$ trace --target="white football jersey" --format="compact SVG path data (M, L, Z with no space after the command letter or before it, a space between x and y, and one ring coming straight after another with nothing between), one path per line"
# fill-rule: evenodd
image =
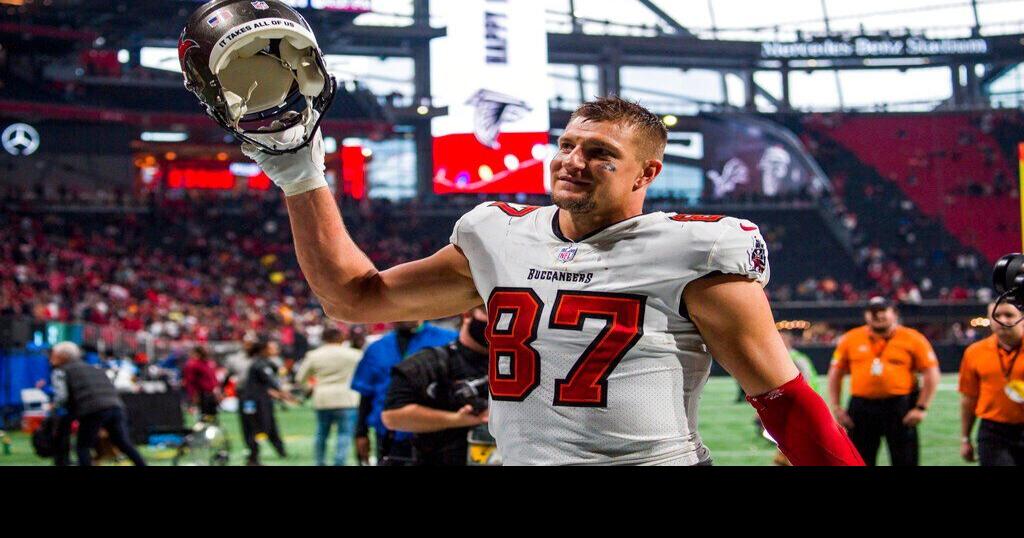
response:
M488 307L490 355L490 427L505 465L631 464L700 464L711 458L697 431L697 406L712 360L681 299L685 286L696 279L717 272L742 275L766 285L770 274L765 243L755 224L729 217L658 213L647 214L600 229L576 242L566 240L559 230L557 206L536 207L486 202L460 218L450 240L468 257L475 285Z

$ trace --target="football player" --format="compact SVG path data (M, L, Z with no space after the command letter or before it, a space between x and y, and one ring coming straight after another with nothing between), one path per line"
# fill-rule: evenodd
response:
M274 156L248 144L242 148L285 193L298 259L309 284L331 318L353 324L450 317L484 304L489 313L491 428L505 465L618 464L707 465L712 459L697 430L698 403L714 357L738 381L783 453L796 465L863 465L860 457L823 402L800 375L780 337L764 290L770 271L765 243L755 224L729 217L642 212L647 189L661 172L668 133L658 117L635 103L612 97L583 104L571 117L550 167L553 205L544 208L488 202L467 213L456 225L449 245L430 257L380 272L350 238L324 176L324 150L320 135L298 152Z

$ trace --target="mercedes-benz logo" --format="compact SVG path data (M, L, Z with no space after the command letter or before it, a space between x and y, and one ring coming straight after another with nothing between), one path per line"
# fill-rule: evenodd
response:
M39 148L40 142L40 137L37 131L30 125L23 123L16 123L7 127L0 136L3 147L9 154L16 156L26 156L31 155Z

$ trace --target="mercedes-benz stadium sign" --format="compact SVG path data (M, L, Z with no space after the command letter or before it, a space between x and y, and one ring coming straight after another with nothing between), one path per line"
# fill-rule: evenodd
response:
M40 136L37 130L28 124L22 123L14 123L5 128L0 136L0 142L7 153L16 156L28 156L33 154L39 149L40 143Z
M988 40L981 38L945 39L931 39L920 37L908 37L890 38L861 36L848 39L826 39L802 42L763 42L761 48L761 58L766 59L783 59L876 58L937 56L968 56L989 54L990 48Z

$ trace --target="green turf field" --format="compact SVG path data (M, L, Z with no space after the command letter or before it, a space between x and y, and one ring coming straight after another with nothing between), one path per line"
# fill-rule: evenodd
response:
M729 378L714 378L709 382L702 399L700 429L706 443L712 451L716 465L771 465L775 449L769 442L758 436L753 423L754 411L746 402L734 403L737 385ZM921 459L922 465L966 465L959 457L959 397L956 391L956 375L945 375L928 417L919 430L922 437ZM312 438L315 427L314 412L308 408L292 408L277 414L279 425L290 453L287 460L278 459L268 444L264 443L263 462L267 465L312 465ZM17 432L12 434L12 455L0 454L0 465L49 465L51 460L42 460L34 455L27 435ZM244 451L237 416L223 415L232 443L232 464L237 465L244 463ZM174 454L173 450L142 447L142 453L153 465L169 465ZM883 443L879 463L886 466L889 460ZM331 461L332 442L328 449L328 461ZM350 455L350 464L355 459Z

